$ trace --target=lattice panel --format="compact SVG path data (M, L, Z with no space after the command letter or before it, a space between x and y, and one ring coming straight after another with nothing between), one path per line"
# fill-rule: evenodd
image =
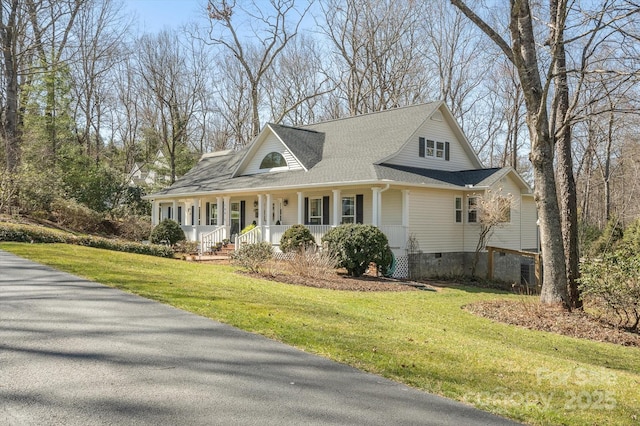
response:
M396 256L396 262L397 262L395 270L393 274L393 278L402 279L409 277L409 267L408 256L404 255L402 256Z

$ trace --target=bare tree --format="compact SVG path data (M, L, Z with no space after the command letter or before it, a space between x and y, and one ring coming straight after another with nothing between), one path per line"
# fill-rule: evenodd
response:
M481 195L475 194L469 195L469 198L473 200L473 205L476 210L471 210L472 214L476 215L476 220L479 225L478 241L476 247L472 264L471 276L475 276L477 267L479 260L481 251L485 249L487 243L490 239L496 229L501 227L510 222L511 208L513 197L511 193L504 194L500 188L496 191L488 190Z
M85 145L87 154L99 159L102 146L101 130L103 119L109 107L109 99L113 98L112 73L118 62L123 61L125 39L130 23L125 20L122 13L113 0L93 0L90 6L79 11L72 35L78 48L78 59L71 64L73 82L72 86L75 102L75 120L80 129L77 136L81 144Z
M19 93L19 65L22 45L18 42L24 27L25 12L21 1L13 0L9 2L2 2L0 9L0 42L2 46L3 58L2 66L3 76L3 92L5 96L2 127L5 150L5 167L8 174L13 175L18 167L20 155L20 138L18 105Z
M300 125L312 123L316 120L320 98L334 89L323 67L322 51L318 43L313 38L301 33L296 39L291 41L275 61L273 66L264 81L264 91L269 94L268 99L269 108L272 120L277 123L283 122L290 125Z
M206 76L207 68L201 56L203 52L193 46L185 46L174 32L162 31L157 36L145 35L138 41L139 51L138 62L140 77L145 95L143 115L147 127L153 132L152 136L158 139L169 162L170 182L174 182L178 172L178 160L181 154L187 154L195 116L200 110L198 93L203 90L207 80Z
M425 56L416 46L426 46L425 33L419 30L419 23L426 14L422 3L413 1L393 0L383 2L372 0L327 0L321 3L325 18L322 30L326 35L336 52L337 80L338 95L346 105L347 112L352 115L382 110L426 100L429 92L429 79L425 72Z
M277 58L288 44L297 34L301 23L310 6L307 1L299 10L296 0L269 0L267 8L263 1L259 6L254 0L240 5L234 0L208 0L207 9L211 24L209 34L209 38L211 42L222 47L226 51L231 53L233 58L238 62L249 87L249 97L251 104L251 135L256 136L260 130L260 110L261 102L260 89L263 80ZM251 31L255 41L248 41L244 39L242 33L247 30Z
M568 307L570 303L568 299L566 267L563 242L553 236L562 234L561 218L557 199L553 157L554 141L550 131L549 113L547 109L550 82L548 78L543 82L539 70L543 69L537 53L538 42L534 29L533 16L529 0L523 0L511 3L508 21L512 46L498 32L461 0L451 0L452 4L457 7L473 22L498 46L517 69L525 100L531 143L531 157L534 173L534 195L537 205L539 217L544 274L541 301L547 304L559 304ZM548 75L555 69L555 61L559 45L564 43L562 31L555 31L549 41L551 62ZM549 12L553 15L566 16L566 1L561 1Z

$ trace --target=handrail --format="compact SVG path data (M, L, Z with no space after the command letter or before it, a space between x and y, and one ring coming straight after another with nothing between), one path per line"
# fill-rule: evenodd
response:
M210 251L212 247L216 244L221 242L227 238L227 226L219 226L211 232L205 234L201 234L200 251L201 254Z
M262 230L260 226L258 226L245 233L240 235L236 237L235 242L235 250L238 250L242 244L254 244L262 241Z

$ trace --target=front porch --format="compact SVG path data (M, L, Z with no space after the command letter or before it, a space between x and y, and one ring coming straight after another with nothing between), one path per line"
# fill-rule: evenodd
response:
M322 236L332 228L344 223L361 223L375 225L384 232L395 255L405 254L409 224L409 190L387 186L365 187L357 186L296 191L276 191L264 193L211 194L198 197L152 200L152 221L154 225L167 218L177 221L181 226L188 240L199 242L199 253L207 253L225 240L233 242L237 248L243 244L268 241L278 250L282 234L294 224L303 224L310 229L317 243L321 243ZM246 233L241 232L251 223L256 226Z
M234 243L236 251L244 244L252 244L266 241L270 243L276 251L279 251L280 241L284 232L293 225L266 225L258 226L243 234L231 234L231 230L229 226L222 226L181 226L186 235L192 235L200 236L196 239L190 239L190 241L198 241L200 254L205 253L213 252L218 244L226 240ZM408 231L406 227L399 225L378 226L379 228L387 237L389 241L389 245L394 253L404 252L408 236ZM305 225L310 231L318 245L321 245L322 237L334 227L333 225ZM207 232L207 228L213 228Z

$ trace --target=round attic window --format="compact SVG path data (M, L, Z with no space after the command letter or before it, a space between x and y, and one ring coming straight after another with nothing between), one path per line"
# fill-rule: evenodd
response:
M260 165L260 169L270 169L280 167L286 167L287 165L286 161L280 153L276 152L271 152L265 156L262 161Z

